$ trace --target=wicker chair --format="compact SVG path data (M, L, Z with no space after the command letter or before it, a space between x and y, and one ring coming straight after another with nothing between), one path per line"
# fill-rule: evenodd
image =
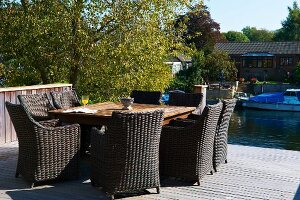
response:
M52 97L54 106L58 109L73 107L79 106L81 105L77 95L76 92L77 91L71 90L70 91L66 91L60 92L51 91L50 94Z
M92 172L91 179L92 185L97 186L101 186L105 192L109 195L111 199L114 199L114 194L121 192L127 192L140 190L150 188L156 188L158 194L160 190L159 167L159 145L161 130L161 125L163 117L163 110L155 110L157 111L141 112L113 112L111 124L107 127L107 133L103 134L97 128L92 128L91 153Z
M202 112L201 107L203 99L203 94L201 93L186 93L170 92L169 101L168 105L169 104L171 106L184 106L193 107L197 107L193 113L189 115L189 117L187 118L196 119Z
M197 182L200 186L200 180L208 173L213 171L213 163L212 159L213 155L213 147L216 128L222 107L222 103L218 103L218 104L206 106L200 118L196 121L181 121L179 126L163 126L160 147L160 171L162 176L176 177L188 181Z
M48 111L51 110L55 109L53 105L51 103L50 99L46 93L41 93L37 94L19 95L18 94L18 98L20 102L20 104L24 106L29 112L33 118L34 120L38 121L45 120L49 120L50 118Z
M229 100L224 100L223 103L223 107L219 120L217 128L216 133L214 144L214 148L213 163L214 169L217 173L217 167L222 163L227 163L227 143L228 131L230 119L235 107L236 101L235 99L231 99Z
M40 122L36 122L22 105L13 104L6 102L7 109L16 131L19 143L19 153L16 174L16 178L20 174L28 181L34 186L34 184L48 180L77 179L79 175L79 164L80 132L80 126L76 124L64 126L56 126L59 125L58 120L53 120Z
M133 90L130 96L133 98L135 103L147 104L151 104L160 105L161 101L161 99L162 93L158 91L145 91Z

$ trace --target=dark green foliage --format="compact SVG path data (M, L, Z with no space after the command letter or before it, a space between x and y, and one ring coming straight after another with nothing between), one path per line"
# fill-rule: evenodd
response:
M192 92L193 88L193 86L199 84L203 84L203 80L202 75L204 67L205 61L205 57L203 51L199 51L195 52L192 58L192 66L188 68L185 68L177 73L170 86L169 90L179 89L188 92Z
M296 69L294 73L293 81L299 84L300 82L300 62L299 62L296 67Z
M179 89L188 92L192 91L194 85L208 83L217 82L221 81L221 75L223 80L224 81L231 81L236 80L236 76L237 70L234 63L230 59L229 55L225 52L219 51L214 51L206 56L205 56L203 51L198 51L194 53L192 60L192 66L179 72L175 77L169 89L171 90L175 89Z
M223 33L223 34L228 41L233 42L248 42L250 41L248 37L244 34L240 32L234 31L228 31L227 33Z
M206 56L205 69L203 75L204 80L208 83L222 81L232 81L236 80L237 70L237 69L233 61L232 62L228 54L228 53L221 51L215 51Z
M246 35L251 42L266 42L273 41L274 37L274 33L273 31L269 31L265 29L257 29L256 27L252 27L248 26L244 28L243 27L242 31L244 35Z
M282 23L282 28L275 32L275 40L278 41L300 41L300 9L298 6L297 2L295 1L292 8L290 7L288 7L289 13L287 17Z

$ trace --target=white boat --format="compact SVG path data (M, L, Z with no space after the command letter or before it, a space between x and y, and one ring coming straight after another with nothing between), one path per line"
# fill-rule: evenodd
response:
M300 111L300 89L287 89L286 92L282 93L266 93L252 97L248 99L244 99L242 105L244 107L251 108L268 110L287 111Z

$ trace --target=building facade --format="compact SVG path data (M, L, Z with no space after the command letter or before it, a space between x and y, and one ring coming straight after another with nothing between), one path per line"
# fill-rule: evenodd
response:
M227 52L235 63L238 70L238 78L245 78L245 80L249 80L252 78L256 78L260 81L283 81L293 77L296 67L300 60L300 42L252 42L244 43L232 42L227 43L218 43L215 45L215 49L225 51Z

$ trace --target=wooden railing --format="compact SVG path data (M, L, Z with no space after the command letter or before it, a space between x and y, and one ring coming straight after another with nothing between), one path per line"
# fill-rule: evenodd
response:
M13 103L19 103L17 96L22 94L30 94L43 93L53 91L60 91L71 90L72 88L72 84L50 84L46 85L38 85L30 86L14 87L0 88L0 144L8 143L17 140L16 134L8 113L5 106L5 101L7 101Z

